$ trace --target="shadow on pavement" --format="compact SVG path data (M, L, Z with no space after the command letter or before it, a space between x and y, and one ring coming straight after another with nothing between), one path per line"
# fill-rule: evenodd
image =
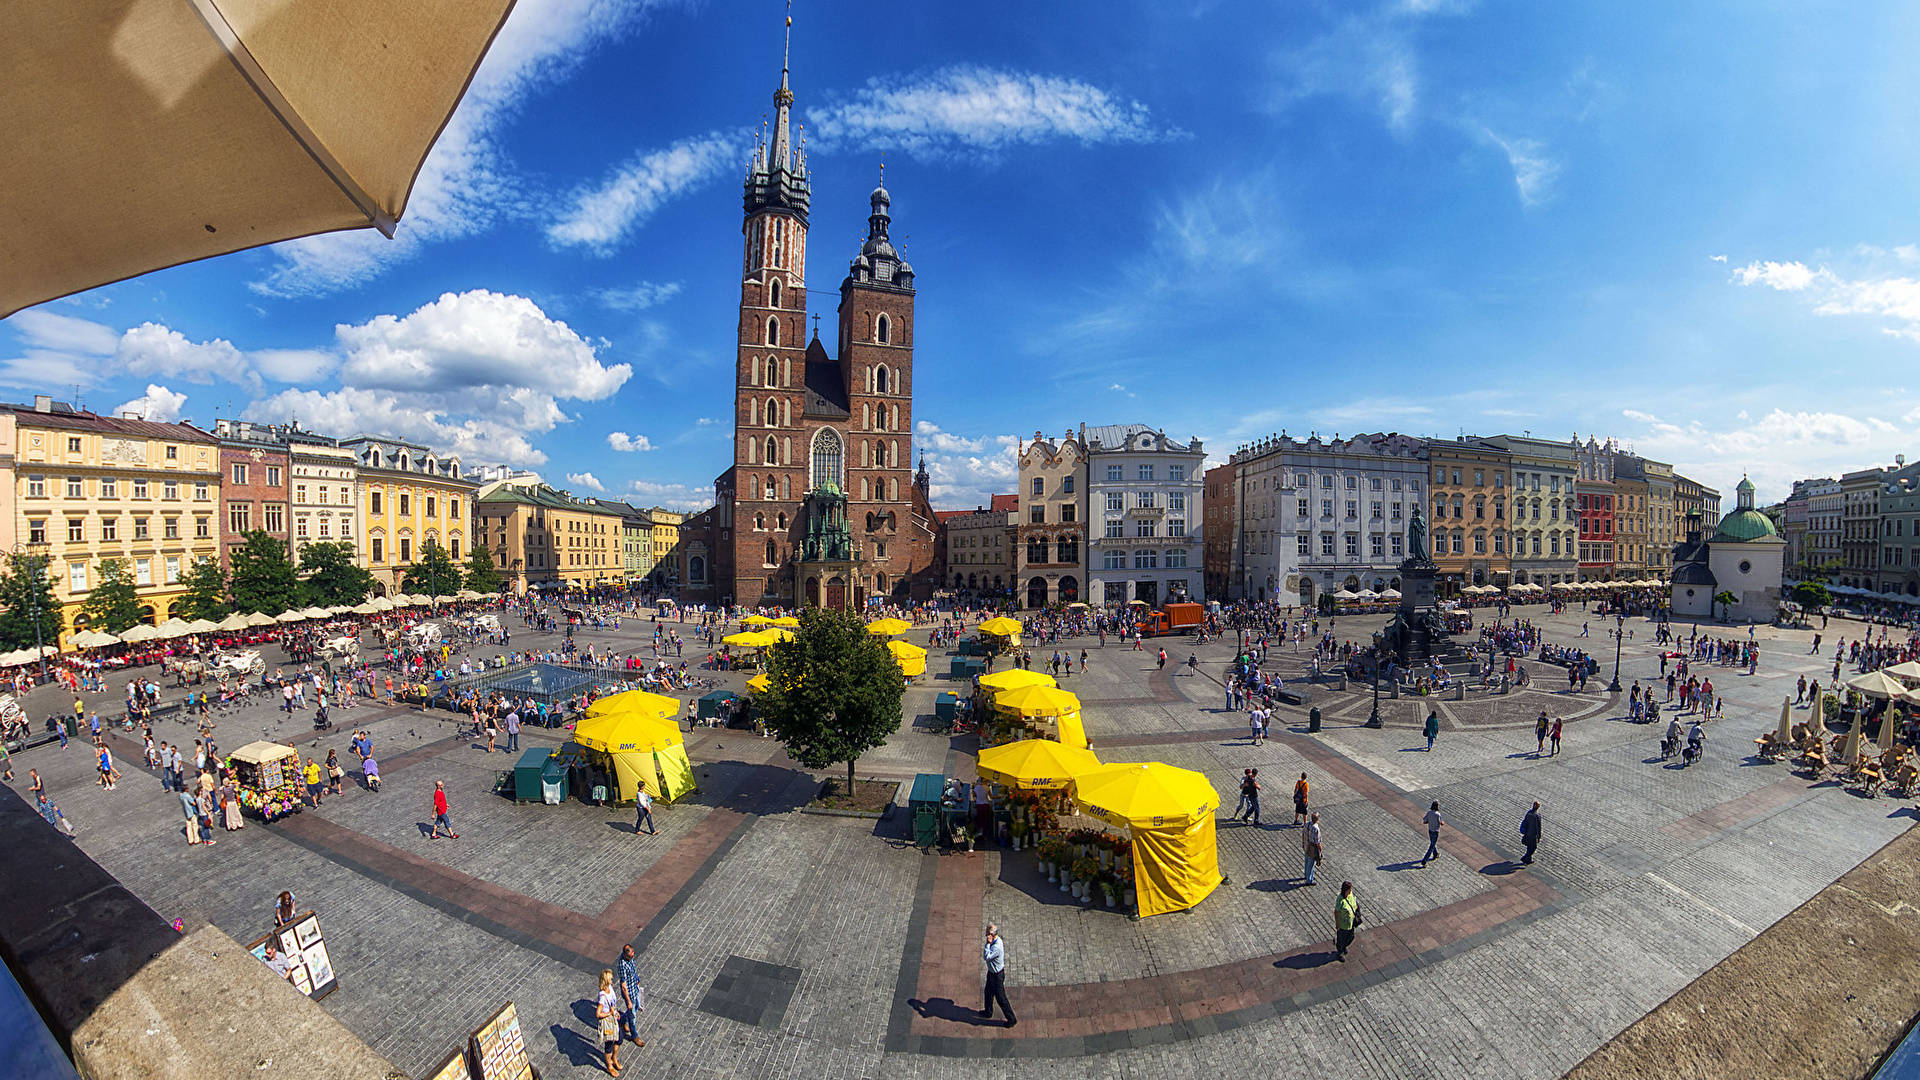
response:
M1335 961L1337 957L1336 951L1328 951L1303 952L1284 957L1274 963L1274 967L1299 970L1316 968Z
M977 1012L960 1005L949 998L935 998L933 999L909 999L908 1004L923 1018L962 1022L975 1026L988 1026L998 1022L980 1017Z

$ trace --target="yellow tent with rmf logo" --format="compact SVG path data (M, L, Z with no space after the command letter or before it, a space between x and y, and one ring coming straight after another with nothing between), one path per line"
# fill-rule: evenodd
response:
M926 671L927 650L907 642L898 640L886 642L886 647L905 677L912 678L924 675Z
M683 737L677 722L639 711L613 711L583 718L575 727L572 742L588 754L603 761L614 779L616 802L633 802L642 787L658 802L670 803L696 788Z
M1137 909L1140 917L1193 907L1218 887L1222 880L1218 866L1214 813L1219 805L1218 794L1204 774L1158 762L1107 765L1076 774L1072 781L1073 798L1082 810L1111 824L1128 829L1132 837Z

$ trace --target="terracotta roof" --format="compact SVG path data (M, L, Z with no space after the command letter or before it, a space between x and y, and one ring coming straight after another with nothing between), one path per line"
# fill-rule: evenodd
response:
M1018 512L1018 494L996 494L991 497L989 509L998 512L1004 512L1013 513Z
M196 443L216 443L218 439L210 433L185 423L164 423L102 416L86 411L60 412L41 412L27 405L6 405L1 407L16 414L21 425L76 430L83 430Z
M934 516L937 521L943 524L953 518L975 512L964 510L947 510L943 511L934 511Z

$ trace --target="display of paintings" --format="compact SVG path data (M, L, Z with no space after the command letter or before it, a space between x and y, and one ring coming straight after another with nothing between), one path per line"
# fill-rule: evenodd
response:
M310 911L298 917L295 922L261 938L249 947L249 951L264 963L266 946L270 941L287 960L290 980L303 993L315 998L323 997L336 987L336 977L317 916Z
M536 1076L528 1059L514 1003L508 1002L498 1013L472 1035L474 1061L481 1080L531 1080Z
M426 1075L425 1080L469 1080L469 1072L464 1050L457 1050L450 1055L436 1068Z

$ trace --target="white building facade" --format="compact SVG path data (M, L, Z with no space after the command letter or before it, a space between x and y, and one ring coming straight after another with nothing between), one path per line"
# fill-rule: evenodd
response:
M1153 606L1169 601L1204 600L1202 536L1205 450L1197 436L1182 444L1143 424L1081 426L1078 440L1087 453L1088 602L1097 607L1116 607L1137 599Z
M1240 534L1234 574L1246 599L1313 605L1319 596L1344 590L1382 592L1399 587L1398 566L1407 556L1407 527L1414 509L1424 504L1427 453L1424 440L1396 433L1365 434L1348 438L1294 440L1283 433L1243 447L1232 459L1238 467L1236 509Z

